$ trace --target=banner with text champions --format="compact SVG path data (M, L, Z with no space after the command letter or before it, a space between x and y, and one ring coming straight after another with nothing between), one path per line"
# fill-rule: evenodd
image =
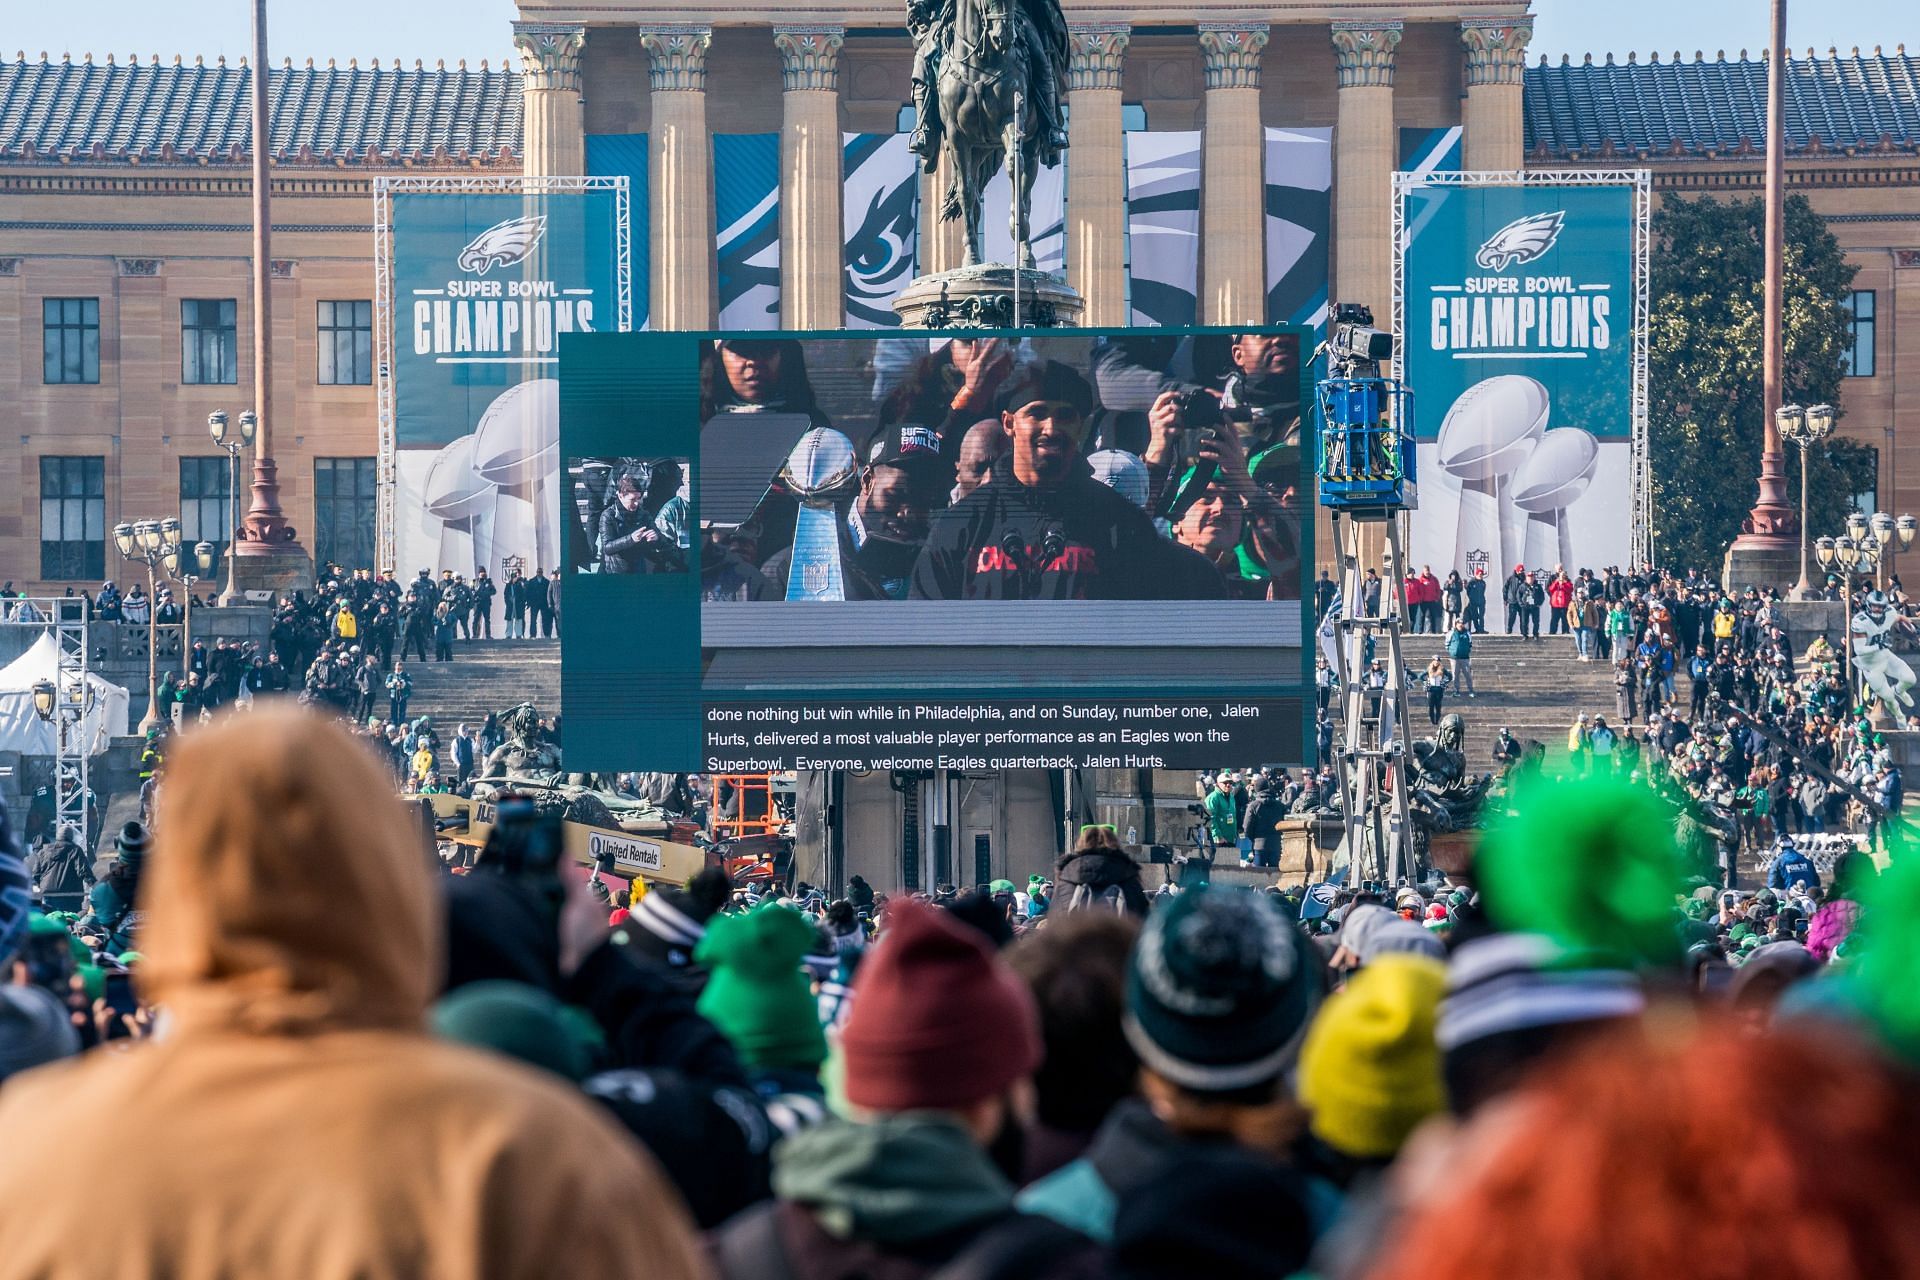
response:
M381 400L390 454L388 506L395 571L410 579L420 568L472 577L483 566L497 583L517 569L554 571L560 561L558 345L566 335L620 331L630 324L627 181L623 178L529 180L526 189L460 190L397 179L380 190L382 264L387 280Z
M1636 389L1645 335L1635 332L1636 296L1645 283L1634 181L1585 185L1556 180L1490 184L1483 174L1399 175L1404 377L1413 392L1412 431L1417 441L1420 503L1412 518L1412 560L1438 572L1484 573L1496 583L1519 566L1546 572L1627 564L1631 557Z

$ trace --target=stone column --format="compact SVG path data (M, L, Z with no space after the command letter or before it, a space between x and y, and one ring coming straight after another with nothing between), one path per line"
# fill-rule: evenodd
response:
M833 329L843 324L844 282L842 260L842 145L838 106L838 59L845 32L839 26L776 27L773 39L781 54L783 69L782 181L781 212L782 320L785 327L796 329Z
M1120 23L1072 27L1072 56L1069 85L1069 161L1067 171L1067 229L1066 262L1068 282L1085 300L1084 324L1091 326L1124 326L1128 318L1124 253L1126 208L1121 87L1124 56L1130 40L1130 28Z
M587 37L584 26L537 22L514 22L513 39L521 59L524 121L523 172L525 176L578 176L586 174L580 58Z
M1527 46L1533 32L1530 19L1468 19L1461 23L1461 39L1466 48L1466 94L1463 112L1463 167L1470 170L1520 171L1524 164L1523 76Z
M1267 23L1201 23L1198 32L1205 60L1205 113L1203 147L1202 218L1203 271L1201 317L1206 324L1257 324L1265 319L1263 152L1259 82L1260 60L1270 32Z
M1390 323L1391 175L1397 163L1393 95L1394 56L1402 34L1401 22L1334 22L1331 37L1337 54L1337 118L1335 140L1335 245L1331 302L1359 302L1370 306L1381 326Z
M699 329L712 327L715 247L712 224L711 140L707 123L705 59L712 35L710 26L680 25L643 28L639 34L649 57L651 124L649 133L651 280L650 327L657 329Z

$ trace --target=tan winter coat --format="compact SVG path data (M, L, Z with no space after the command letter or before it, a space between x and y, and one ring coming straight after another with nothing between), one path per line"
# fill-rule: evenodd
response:
M707 1275L688 1214L656 1166L590 1104L563 1084L502 1060L433 1040L422 1028L442 954L438 899L421 836L370 753L338 725L290 707L263 708L187 738L173 761L142 893L144 994L167 1009L167 1034L126 1051L102 1050L13 1079L0 1089L0 1278L347 1280L645 1276L658 1280Z

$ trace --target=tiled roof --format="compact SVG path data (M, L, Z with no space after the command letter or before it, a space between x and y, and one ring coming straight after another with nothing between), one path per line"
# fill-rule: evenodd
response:
M1545 158L1652 155L1746 154L1765 150L1767 60L1745 58L1705 58L1640 61L1632 54L1623 65L1608 54L1603 64L1562 62L1528 68L1525 77L1526 145L1530 156ZM1881 53L1790 57L1787 105L1787 147L1790 152L1910 152L1920 148L1920 61L1899 48L1893 55Z
M65 159L85 163L240 163L249 160L251 72L244 66L162 63L50 61L0 61L0 163ZM270 71L270 135L276 160L285 164L384 163L517 163L521 148L522 110L520 76L504 67L489 69L383 66L283 66Z

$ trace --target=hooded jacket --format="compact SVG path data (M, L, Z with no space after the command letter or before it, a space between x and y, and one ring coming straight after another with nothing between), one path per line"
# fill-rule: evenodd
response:
M0 1278L166 1275L179 1280L248 1275L332 1278L618 1276L704 1276L686 1211L655 1165L583 1097L526 1068L429 1038L423 1017L438 980L441 919L425 853L377 760L342 727L290 707L265 707L194 735L172 761L165 813L141 888L144 996L164 1009L162 1035L124 1052L93 1054L12 1080L0 1096L0 1128L17 1158L0 1161Z

